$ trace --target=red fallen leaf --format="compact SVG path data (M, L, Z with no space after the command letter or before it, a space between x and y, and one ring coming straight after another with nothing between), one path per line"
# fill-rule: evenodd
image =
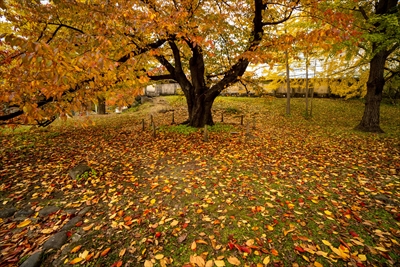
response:
M235 244L231 242L229 242L228 245L228 246L231 251L234 247L235 249Z
M397 213L394 218L396 219L394 220L400 221L400 213Z
M240 251L245 252L249 254L251 253L251 249L250 248L245 246L241 246L240 249Z
M353 214L353 216L358 222L362 222L361 217L360 219L357 215Z
M301 247L299 246L295 246L295 250L296 250L303 253L304 252L306 251Z
M80 227L83 223L83 221L80 221L75 224L76 227Z
M359 237L359 235L353 231L351 230L349 230L349 234L353 236L354 237Z
M365 265L363 263L359 262L358 262L355 264L359 267L365 267Z
M115 262L115 263L110 266L112 267L121 267L123 263L122 261L119 261Z
M72 231L69 231L66 233L68 237L71 237L73 235Z
M183 229L187 228L188 224L189 223L184 223L182 226Z
M124 221L128 222L126 221L131 221L132 220L132 216L126 216L124 219Z
M161 232L156 232L155 235L156 238L159 238L161 236Z

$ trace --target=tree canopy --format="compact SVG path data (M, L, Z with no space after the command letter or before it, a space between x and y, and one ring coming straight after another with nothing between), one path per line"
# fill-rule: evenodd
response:
M13 124L17 118L25 123L42 123L56 114L64 115L78 109L88 101L96 101L97 96L115 96L122 105L126 95L132 95L150 82L172 80L179 83L187 100L189 125L198 127L213 123L211 109L214 99L227 87L241 80L249 64L266 63L272 65L283 58L283 51L294 48L296 43L303 52L318 47L323 50L330 50L335 42L355 42L360 35L360 30L354 27L353 23L356 17L349 10L355 6L350 3L345 6L334 1L327 3L312 0L280 1L244 0L231 1L199 0L165 1L139 0L132 1L102 0L71 1L67 0L49 1L2 0L0 6L6 21L1 24L11 25L13 31L2 34L1 102L3 110L0 120ZM309 25L298 27L296 31L281 34L279 26L293 18L309 18Z

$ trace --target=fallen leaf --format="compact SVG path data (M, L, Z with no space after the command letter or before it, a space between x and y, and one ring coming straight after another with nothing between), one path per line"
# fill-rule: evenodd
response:
M164 259L164 255L162 254L157 254L157 256L156 254L154 258L158 260L162 259L163 257Z
M215 260L214 263L217 267L221 267L226 266L224 261L222 260Z
M235 257L232 256L227 259L229 263L236 266L240 266L241 263L240 260Z
M104 257L105 256L106 256L111 249L110 247L105 249L101 252L100 256Z
M81 258L78 257L74 259L70 262L68 263L71 265L77 264L78 263L84 260L85 259Z
M126 248L123 248L119 253L119 257L121 257L121 259L124 255L126 251Z
M265 265L269 264L270 260L270 256L266 256L263 261L264 266Z
M314 265L316 267L322 267L324 266L320 263L316 261L315 260Z
M85 231L89 231L94 225L94 223L91 224L87 226L81 228L84 230Z
M149 260L145 260L144 267L153 267L153 263Z
M23 221L17 225L17 228L21 228L26 226L30 224L31 222L31 220L27 219Z
M74 253L80 250L82 246L83 245L79 245L75 247L70 251L70 253Z

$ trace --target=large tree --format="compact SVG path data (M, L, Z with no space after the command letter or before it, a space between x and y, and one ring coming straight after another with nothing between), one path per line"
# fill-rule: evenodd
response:
M400 12L398 0L381 0L377 1L370 1L370 3L362 0L357 9L361 14L365 22L364 25L369 26L366 30L365 38L368 46L367 51L370 59L369 68L369 75L367 85L367 93L365 99L365 108L361 123L355 128L363 131L374 132L383 132L380 126L380 105L382 98L382 94L385 83L385 69L392 73L393 69L388 64L388 58L399 48L400 32L399 28Z
M1 102L17 109L12 112L7 111L0 116L0 120L10 120L23 114L24 121L41 121L54 114L67 113L78 106L80 102L96 99L99 95L119 87L122 82L128 86L143 86L150 81L173 80L179 83L185 95L187 101L189 125L197 127L213 124L211 108L216 97L227 87L240 80L250 62L259 62L267 60L263 52L269 43L269 36L265 33L267 26L277 25L288 20L301 1L279 0L275 1L249 0L224 1L212 0L155 1L149 0L120 1L116 0L102 0L83 1L55 0L45 4L40 1L10 0L1 2L0 7L8 21L13 24L16 33L5 35L5 41L15 49L14 63L1 73L3 82Z

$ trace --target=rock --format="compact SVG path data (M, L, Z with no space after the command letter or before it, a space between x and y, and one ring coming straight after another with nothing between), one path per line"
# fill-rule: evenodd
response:
M43 246L43 250L51 249L51 248L55 249L59 249L65 244L67 240L67 236L66 231L62 231L58 233L49 238L44 244Z
M385 203L390 203L391 201L387 196L380 194L378 196L377 194L374 198L377 200L381 201Z
M82 236L77 233L76 233L72 235L71 239L72 243L79 241L81 237Z
M0 210L0 218L7 218L13 216L16 211L16 209L14 208L8 208Z
M31 255L26 261L24 261L22 265L19 266L21 267L40 267L42 261L43 251L44 250L40 250Z
M39 216L41 217L45 217L60 210L60 208L55 206L48 206L46 207L45 207L39 211Z
M77 212L77 210L75 209L67 209L65 210L64 211L64 212L70 215L72 214L76 214Z
M82 163L79 164L70 170L69 171L69 175L73 178L71 179L75 179L79 176L85 173L86 172L90 172L92 169L88 166Z
M90 209L90 207L88 206L84 208L78 213L78 216L84 216Z
M18 217L20 217L25 218L30 216L35 212L31 209L29 208L26 208L22 209L16 212L14 216L17 218Z
M73 228L78 222L82 220L82 217L81 216L77 216L73 218L68 221L61 229L61 231L67 231Z

